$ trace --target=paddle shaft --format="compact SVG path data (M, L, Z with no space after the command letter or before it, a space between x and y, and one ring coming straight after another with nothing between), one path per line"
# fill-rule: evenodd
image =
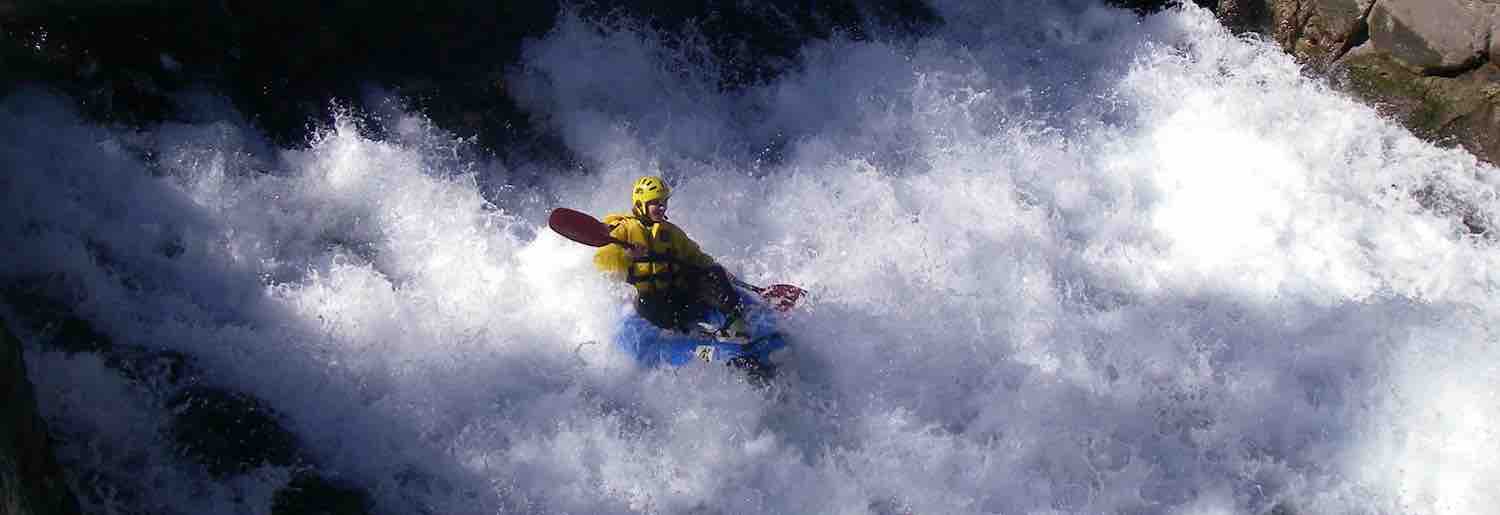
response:
M748 289L758 294L762 293L766 290L761 287L748 283L737 278L731 278L734 284Z
M630 250L633 257L649 252L649 248L637 245L611 236L609 227L592 216L582 212L566 208L556 208L549 215L548 224L553 230L569 239L582 244L598 247L615 244ZM766 299L777 298L784 299L788 307L806 294L805 290L791 285L777 284L770 287L761 287L743 281L726 273L734 284L750 290ZM692 264L677 262L678 266L691 269L700 269Z

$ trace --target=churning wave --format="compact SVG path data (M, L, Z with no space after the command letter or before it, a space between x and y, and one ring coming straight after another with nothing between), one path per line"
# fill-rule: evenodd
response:
M762 84L724 89L703 49L635 22L564 15L550 33L528 45L507 89L590 169L524 170L474 158L459 140L394 102L345 115L302 148L276 148L221 100L194 97L199 123L166 123L141 131L92 125L51 94L25 90L0 102L0 150L8 215L0 229L16 246L1 257L6 280L42 277L114 342L188 355L208 383L263 398L326 470L368 491L381 513L1259 513L1483 513L1500 503L1497 389L1500 253L1419 195L1444 195L1492 221L1496 214L1494 170L1465 154L1428 145L1301 73L1274 45L1232 36L1205 11L1189 7L1146 18L1088 2L949 2L934 5L944 23L918 36L808 41L793 68ZM598 214L625 209L631 179L659 173L675 184L672 219L743 279L804 285L814 296L784 323L793 347L769 391L749 387L730 369L640 370L608 343L629 291L594 274L588 250L544 230L546 210L565 205ZM263 513L294 471L271 465L217 480L175 452L159 392L109 371L102 357L31 348L27 356L43 410L62 437L59 452L86 488L85 504L98 513Z

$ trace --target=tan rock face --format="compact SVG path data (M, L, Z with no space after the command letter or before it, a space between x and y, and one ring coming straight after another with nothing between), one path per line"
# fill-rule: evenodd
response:
M1441 145L1458 145L1492 164L1500 160L1500 64L1500 0L1222 0L1217 4L1225 25L1236 29L1266 32L1311 72L1328 74L1335 84L1400 122L1417 135ZM1267 14L1255 21L1253 14L1258 11Z
M1493 63L1500 59L1500 0L1497 0L1485 6L1488 10L1488 15L1490 22L1491 29L1489 38L1490 44L1488 51L1489 60Z
M1474 67L1484 59L1489 50L1493 11L1490 5L1462 0L1386 0L1376 4L1369 17L1370 40L1377 49L1387 52L1398 60L1424 74L1437 75L1461 72Z

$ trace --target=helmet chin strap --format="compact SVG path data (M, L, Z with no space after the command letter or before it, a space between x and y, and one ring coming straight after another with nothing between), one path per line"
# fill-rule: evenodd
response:
M633 207L634 214L638 217L644 219L649 222L655 222L650 215L649 209L645 203L636 202ZM661 216L661 221L667 221L670 219L664 211Z

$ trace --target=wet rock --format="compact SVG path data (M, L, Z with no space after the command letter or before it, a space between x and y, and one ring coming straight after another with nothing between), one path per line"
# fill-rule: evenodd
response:
M298 472L287 486L276 492L271 509L272 515L364 515L372 512L373 502L367 493L361 489L323 476L314 471Z
M22 324L34 329L41 329L61 321L73 312L66 301L55 294L56 284L60 282L57 278L37 276L14 279L0 286L0 296L12 309Z
M43 342L49 347L69 353L88 352L99 353L109 351L113 346L112 339L107 335L96 330L90 322L77 316L68 316L52 328L51 335Z
M1462 146L1482 160L1493 162L1500 157L1500 89L1500 67L1488 63L1473 72L1453 78L1422 75L1399 62L1388 54L1362 47L1340 61L1335 69L1334 84L1376 107L1382 113L1400 122L1416 135L1439 144Z
M168 406L174 415L168 431L180 452L186 457L205 466L211 476L221 477L242 473L261 466L291 466L302 462L299 439L281 425L278 415L261 401L248 395L211 387L195 386L182 391L169 401Z
M18 515L74 514L79 512L77 500L67 486L50 444L45 423L38 413L33 388L27 377L20 341L12 335L7 327L0 323L0 407L0 466L0 512Z
M182 385L192 376L196 375L189 356L177 351L162 349L152 349L136 345L118 344L108 335L96 329L92 323L74 313L73 309L52 290L53 282L42 278L11 280L0 288L0 295L22 322L38 335L44 348L69 353L87 352L100 354L105 359L105 365L120 372L124 377L138 384L159 384L167 387Z
M105 357L105 365L120 372L122 376L134 383L167 388L175 387L183 384L196 375L190 357L180 352L172 350L154 350L136 346L121 345Z
M39 336L43 347L68 353L89 352L99 353L109 351L115 345L108 335L96 330L91 322L75 314L70 306L48 289L47 282L40 280L23 280L8 283L0 294L13 309L22 323Z
M84 113L99 120L143 125L182 117L173 95L198 87L222 93L280 146L303 146L311 132L330 121L338 106L359 107L369 85L392 90L408 79L429 78L458 104L504 104L481 85L492 72L503 72L514 60L525 40L546 33L557 10L557 2L510 3L458 2L431 4L392 1L303 3L289 0L204 2L177 0L143 0L103 2L27 2L0 13L0 55L9 73L0 75L0 93L22 82L42 82L77 99ZM523 130L487 135L486 144L510 143L505 137L530 136ZM524 126L528 119L521 113L503 121ZM516 115L500 106L495 115ZM434 115L441 126L450 120Z
M1220 0L1211 4L1225 25L1239 31L1267 34L1313 73L1327 76L1335 86L1356 96L1407 127L1418 136L1438 144L1460 146L1482 160L1493 163L1500 158L1500 68L1492 62L1500 45L1500 0Z
M677 2L655 0L558 2L414 2L390 0L309 3L290 0L243 1L133 0L105 2L25 1L0 13L0 94L24 82L40 82L74 97L87 116L111 122L139 125L186 120L193 110L179 106L175 94L199 88L222 94L280 147L301 147L340 110L360 110L372 90L393 92L405 107L423 112L439 127L476 142L482 153L513 162L552 164L556 169L576 169L580 166L555 129L518 105L503 85L515 69L526 41L544 36L565 8L609 23L630 18L670 36L684 35L676 44L705 45L726 89L760 83L794 68L806 41L836 36L857 39L878 37L905 38L941 22L922 0L797 2L792 0Z
M59 281L53 279L33 277L13 280L0 287L0 296L14 311L21 323L38 336L43 347L68 353L89 352L106 352L114 346L112 339L107 335L95 329L92 323L76 314L70 303L57 292Z
M585 3L584 16L606 20L613 14L623 11L668 35L691 33L702 36L720 68L721 86L731 88L762 83L791 69L806 42L839 36L857 40L864 40L882 36L903 37L921 33L940 23L936 13L925 2L914 0L891 0L883 2L862 2L850 0L834 0L815 3L786 1L746 2L735 0L712 0L697 2L674 2L658 0L636 0L631 2L595 1Z
M1369 15L1370 38L1375 47L1422 74L1450 76L1473 69L1487 58L1491 28L1495 15L1492 6L1457 0L1387 1L1377 3Z
M1272 26L1269 7L1264 0L1220 0L1215 9L1216 14L1225 26L1237 32L1261 32Z
M1285 0L1273 2L1269 7L1273 39L1313 70L1319 72L1326 70L1331 63L1365 40L1367 32L1365 20L1375 1L1371 0Z

